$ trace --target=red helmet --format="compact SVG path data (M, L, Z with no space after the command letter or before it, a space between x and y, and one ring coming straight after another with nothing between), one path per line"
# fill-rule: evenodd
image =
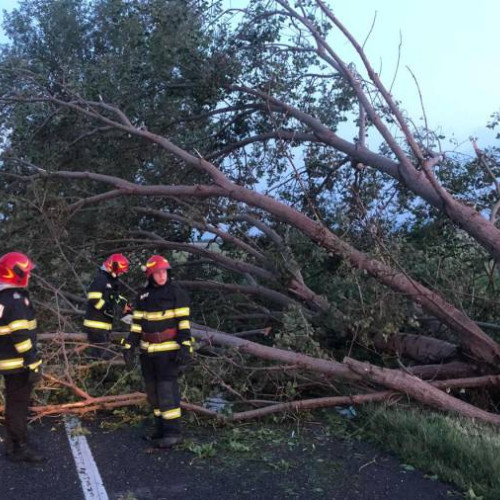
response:
M148 278L151 277L154 272L164 269L171 269L171 265L167 259L160 255L154 255L149 258L146 264L145 269L146 275Z
M31 260L24 254L19 252L11 252L0 257L0 283L11 285L18 287L25 287L27 286L30 273L34 268L35 266Z
M128 272L129 268L129 262L127 258L123 254L117 253L118 254L113 254L107 258L103 264L104 268L110 273L117 275L117 276L122 274Z

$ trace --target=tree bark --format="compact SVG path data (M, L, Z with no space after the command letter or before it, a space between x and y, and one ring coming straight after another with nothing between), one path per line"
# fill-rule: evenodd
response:
M469 418L477 419L484 422L500 425L500 415L489 413L470 404L449 395L428 383L423 381L417 377L397 370L391 370L377 367L368 363L360 362L351 358L345 358L344 363L356 374L365 379L406 394L423 403L441 410L450 411L458 413ZM494 384L498 385L500 377L495 377Z
M473 365L462 362L455 361L449 363L425 365L408 367L407 366L406 371L422 379L444 379L465 377L469 377L477 374L477 368Z
M196 165L203 164L218 182L218 185L202 186L139 186L114 177L86 172L57 172L50 174L59 177L93 179L119 186L122 191L119 195L181 195L201 197L226 196L262 209L300 230L327 251L347 259L353 267L365 270L380 282L401 293L420 305L430 313L459 334L463 345L472 357L495 366L500 360L500 346L483 332L471 319L436 293L411 278L407 274L400 272L381 262L367 256L339 238L320 223L314 221L305 215L286 205L269 197L234 184L213 166L203 160L195 159L184 150L181 159L192 158ZM152 136L155 142L162 144L168 140L147 132L148 136ZM174 147L172 151L176 151L180 148ZM140 136L146 133L142 130ZM104 195L98 195L100 200ZM218 174L213 173L214 168Z
M134 126L119 109L106 105L106 109L114 112L119 119L108 118L93 109L91 102L83 101L79 104L58 99L51 96L39 99L68 108L123 131L143 138L159 145L193 167L210 176L213 183L209 185L185 186L142 186L111 176L88 172L74 172L62 171L43 174L63 178L92 179L111 184L118 189L91 198L93 203L123 195L179 195L200 197L223 196L260 208L303 232L320 246L330 252L345 258L353 267L365 270L377 280L411 299L460 335L462 345L466 348L472 357L492 365L497 365L500 360L500 346L490 338L467 316L436 293L411 278L403 272L397 271L384 263L369 257L342 240L322 224L311 219L305 215L279 201L236 184L214 165L201 158L196 158L164 137ZM76 207L84 206L88 199L81 203L76 203Z
M222 345L265 359L285 362L297 369L305 369L352 381L368 380L400 392L405 393L421 402L441 410L454 411L470 418L476 418L496 425L500 425L500 415L494 415L455 398L439 390L438 388L449 390L459 387L500 386L500 375L494 375L438 381L428 383L415 376L403 371L384 369L346 357L343 363L320 359L294 352L261 345L251 341L192 324L192 335L208 343ZM47 374L45 378L71 388L76 395L84 399L80 402L63 405L53 405L37 409L39 416L50 414L70 412L84 413L101 409L140 403L144 400L140 394L95 398L71 384L62 382ZM279 404L275 410L261 409L239 415L235 419L244 419L279 411L343 404L357 404L365 401L386 399L392 395L391 391L368 395L329 398L322 398L321 402L312 400L305 402L292 402ZM52 339L59 339L63 341L69 338L74 341L86 339L86 334L40 334L41 340ZM123 336L123 334L116 332L113 336Z
M260 418L274 413L350 405L358 405L370 402L375 402L387 400L396 400L402 397L401 393L390 391L382 391L366 394L329 397L287 402L272 405L258 409L235 413L228 417L194 404L181 401L181 406L184 410L191 411L204 416L225 422L233 422L249 420L255 418ZM127 406L139 406L146 403L146 396L143 392L113 396L107 396L95 398L83 393L83 400L78 402L55 405L36 406L29 408L36 414L35 419L50 415L73 414L83 415L95 411ZM495 385L500 385L500 376L486 376L481 377L433 382L432 385L444 389L451 389ZM4 407L0 405L0 413L4 412ZM77 390L76 394L81 396Z
M295 411L330 407L335 406L358 405L373 402L377 402L390 400L395 401L402 397L402 393L391 391L382 391L365 394L318 398L305 400L286 402L268 406L266 407L232 414L229 418L230 421L241 421L256 418L260 418L275 413ZM487 376L481 377L461 379L445 380L431 383L432 386L445 390L492 386L498 386L500 383L500 376Z
M374 346L378 349L395 353L422 363L435 363L456 357L458 350L456 345L440 340L434 338L421 335L398 333L393 333L388 336L378 333L374 339Z
M333 361L322 360L302 354L266 346L243 339L239 339L232 334L223 333L211 328L191 322L191 330L192 336L201 341L206 341L211 344L223 345L239 349L243 349L256 356L275 361L281 361L287 363L296 364L293 360L296 356L304 362L301 366L327 375L352 377L352 373L342 368L343 364ZM423 379L438 379L465 378L477 374L476 366L462 362L452 362L448 363L406 367L405 371ZM38 341L60 341L87 342L87 335L83 333L60 333L44 333L38 334ZM129 334L128 332L111 332L111 340L118 341ZM328 363L334 363L333 369ZM319 365L315 361L323 361Z

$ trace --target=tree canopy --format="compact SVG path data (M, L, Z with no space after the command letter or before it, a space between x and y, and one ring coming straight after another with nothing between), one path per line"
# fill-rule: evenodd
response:
M459 342L468 357L491 366L498 362L500 347L476 322L495 322L500 318L492 306L498 298L498 279L494 269L500 257L500 233L496 218L499 197L497 149L477 150L477 157L465 161L441 150L441 137L426 128L414 126L367 59L363 49L323 0L291 2L253 0L243 9L224 10L218 1L26 0L5 17L4 28L11 41L2 47L0 58L0 119L4 138L0 169L2 233L1 251L17 248L31 254L39 266L37 288L47 328L61 323L77 330L79 323L79 300L99 260L112 251L125 251L136 265L129 284L133 289L142 279L138 266L150 252L166 252L175 263L175 275L196 297L195 315L211 326L231 330L271 327L276 330L275 341L290 348L326 356L357 350L360 358L372 360L375 336L420 331L425 317L437 318L442 327L439 338ZM343 61L334 44L342 36L358 54L357 62ZM357 137L339 136L339 124L348 120L357 126ZM369 150L365 136L373 130L382 137L379 149ZM491 127L497 127L498 117L493 114Z

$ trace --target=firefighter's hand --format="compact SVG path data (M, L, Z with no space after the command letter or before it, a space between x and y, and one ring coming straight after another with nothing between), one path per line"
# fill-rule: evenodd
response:
M123 308L123 313L124 315L128 314L132 312L132 306L128 303L127 302Z
M181 345L180 349L176 351L175 352L175 356L174 361L180 366L178 367L186 366L190 364L192 360L192 358L189 347L184 345Z
M37 384L41 381L42 377L42 370L40 365L33 369L29 368L28 382L33 385Z
M135 368L135 347L126 341L126 339L122 339L120 344L122 348L122 353L125 363L127 370L131 370Z

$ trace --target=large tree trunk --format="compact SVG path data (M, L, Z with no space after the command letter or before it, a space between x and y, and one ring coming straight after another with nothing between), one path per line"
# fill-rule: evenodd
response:
M476 366L458 361L447 363L430 365L410 366L404 368L406 372L410 373L424 380L429 379L435 380L473 377L479 372ZM191 332L192 336L200 340L210 340L217 344L225 345L238 345L228 342L225 344L223 339L230 338L239 338L231 334L222 333L212 329L202 326L197 326L191 323ZM39 333L37 339L43 342L48 341L56 341L87 342L87 334L83 333ZM285 353L293 353L293 351L285 351L279 350L274 347L269 347L265 351L268 355L267 359L287 362L288 356L280 357ZM122 338L127 336L128 332L111 332L111 339L117 342ZM215 337L207 337L208 332L222 336ZM252 353L258 357L260 350L255 348ZM318 359L307 356L311 361ZM317 366L314 364L309 364L309 366ZM262 344L254 344L259 347ZM270 358L268 354L273 354Z
M478 373L477 367L467 363L455 361L449 363L425 365L408 367L405 368L406 371L422 379L431 379L435 380L466 377L470 377Z
M310 238L328 251L347 259L353 267L365 270L379 281L408 297L440 320L460 335L461 342L471 356L495 366L500 360L500 346L483 332L475 323L463 313L445 300L439 295L403 273L395 270L380 261L372 259L343 241L321 224L314 221L290 207L267 196L246 189L232 184L231 197L263 209L307 234Z
M500 425L500 415L490 413L451 396L416 377L401 371L381 368L349 358L345 358L343 363L347 366L357 375L364 379L404 393L423 403L438 409L448 411L453 411L469 418L473 418L485 422ZM494 381L494 385L499 385L500 377L495 377Z
M500 385L500 375L493 375L443 380L426 383L417 377L403 371L380 368L348 358L343 363L315 358L290 351L269 347L193 324L192 334L203 342L226 346L265 359L286 362L288 368L300 370L301 368L356 382L366 379L412 397L438 409L457 412L468 417L476 418L489 423L500 424L500 415L494 415L450 396L437 388L448 390ZM61 381L50 375L43 375L47 380L70 388L75 395L83 400L78 402L34 408L38 416L61 413L85 413L98 410L130 405L142 404L145 398L140 393L106 397L93 397L70 382ZM349 404L360 404L370 401L380 401L399 396L391 390L373 393L347 396L340 396L281 403L264 408L234 414L232 420L245 420L277 412ZM41 340L86 340L86 334L40 334ZM191 405L191 409L216 418L222 418L213 413ZM114 336L124 336L117 332Z
M61 171L48 174L58 177L69 178L92 179L114 185L118 189L90 198L94 203L123 195L136 195L193 196L201 198L216 196L224 196L264 210L268 213L298 229L327 251L344 258L354 267L365 270L377 280L411 299L460 335L461 343L471 356L495 366L500 360L500 346L490 338L472 321L463 313L436 293L411 278L403 272L397 271L384 263L369 257L342 240L322 224L314 220L281 202L236 184L214 165L203 159L195 157L174 144L166 138L140 128L134 127L121 111L108 105L120 117L118 122L100 114L90 107L50 97L47 99L56 105L66 107L121 130L135 135L157 144L178 157L186 163L210 176L213 183L209 185L187 186L148 186L138 185L115 177L87 172L75 172ZM84 206L89 200L77 203L76 207Z
M398 333L391 334L388 336L378 333L374 339L374 346L378 349L395 353L422 363L434 363L446 360L457 356L457 346L444 341L421 335Z
M435 380L446 379L471 377L477 374L477 368L473 365L467 363L454 361L456 362L405 367L407 372L424 379L431 379ZM232 339L238 340L238 335L223 333L211 328L191 322L191 330L192 336L200 340L213 342L216 344L232 346L238 347L244 345L232 341ZM271 347L266 347L256 343L251 343L246 347L255 346L251 353L259 357L261 352L260 347L265 348L266 358L277 361L282 361L287 363L290 359L289 353L293 355L305 356L310 367L316 367L314 361L318 359L290 351L285 351ZM38 334L38 341L58 341L87 342L87 334L83 333L63 333L44 333ZM117 343L121 338L128 336L128 332L111 332L111 339ZM317 371L315 368L310 369Z
M461 343L471 356L492 365L496 365L500 360L500 346L483 332L471 319L440 296L402 272L398 272L382 262L369 257L342 240L320 223L314 221L305 215L279 201L237 185L231 182L214 166L203 160L197 159L183 151L178 153L181 158L197 165L203 165L216 181L217 185L191 186L140 186L114 177L86 172L57 172L51 175L58 177L89 179L94 179L115 185L119 190L98 195L98 200L124 195L180 195L201 197L226 196L264 210L301 231L326 250L349 261L352 266L366 271L382 283L407 296L460 335ZM166 149L178 152L179 148L170 145L169 140L146 131L138 131L132 128L134 132L162 145L167 145ZM84 202L76 206L82 207Z

